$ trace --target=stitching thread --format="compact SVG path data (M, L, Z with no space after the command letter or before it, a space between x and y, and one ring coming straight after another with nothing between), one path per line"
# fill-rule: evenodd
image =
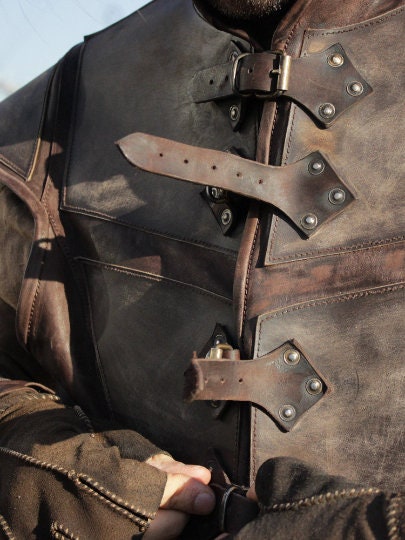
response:
M72 533L68 528L64 526L60 523L56 521L52 523L50 533L51 531L51 536L56 540L80 540L80 538Z
M68 470L63 467L47 462L41 461L33 457L5 447L0 447L0 452L10 457L13 457L27 464L43 470L55 473L61 475L70 480L75 484L77 488L91 495L107 506L123 516L129 519L142 528L146 528L150 519L155 518L156 512L152 513L147 512L143 509L136 507L101 485L101 484L88 475L72 470Z
M349 490L338 490L334 492L329 492L325 494L321 494L316 496L308 497L295 501L284 503L280 503L269 506L266 506L259 503L259 506L262 512L277 512L294 510L298 510L299 508L308 507L336 502L346 499L350 499L358 497L376 495L381 493L381 490L374 488L361 488L359 489L353 488Z
M399 515L400 505L402 498L400 495L396 494L390 498L387 509L387 518L388 536L389 540L400 540L400 528Z
M274 313L269 314L260 321L259 329L258 350L260 352L260 348L262 336L262 330L264 322L268 320L273 319L288 313L314 307L321 305L326 305L344 302L372 295L381 294L388 292L394 292L402 289L405 287L405 283L400 283L392 286L379 288L380 289L373 289L350 294L339 297L333 297L328 299L306 302L303 304L296 305Z
M0 514L0 526L1 530L4 534L7 540L16 540L16 539L9 526L7 521L6 520L3 515Z

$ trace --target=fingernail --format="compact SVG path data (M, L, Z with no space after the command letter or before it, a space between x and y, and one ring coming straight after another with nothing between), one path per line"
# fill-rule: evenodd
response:
M215 497L213 493L208 492L204 492L199 494L195 499L194 504L194 508L196 513L210 513L214 509L215 503Z

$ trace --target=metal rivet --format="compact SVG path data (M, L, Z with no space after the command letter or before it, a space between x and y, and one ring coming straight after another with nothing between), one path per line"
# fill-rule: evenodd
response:
M208 194L212 199L219 200L224 198L224 190L221 188L213 187L209 187L207 188Z
M291 365L295 365L299 363L301 357L300 353L296 350L292 349L290 349L284 352L284 360L287 364Z
M334 117L336 112L336 110L333 104L331 103L323 103L319 108L319 113L322 118L329 119Z
M309 394L313 395L317 395L321 393L323 388L322 382L320 379L314 378L309 380L306 384L306 389Z
M322 173L323 172L325 168L325 164L322 160L318 159L313 159L309 164L308 169L309 167L309 172L314 175L318 175Z
M301 219L301 223L302 227L309 230L313 229L317 226L318 222L318 221L317 217L313 214L307 214Z
M285 421L289 421L293 420L296 416L296 410L294 406L290 405L283 405L279 410L279 415L281 419Z
M344 190L340 188L335 188L329 192L328 198L331 203L337 205L337 204L341 204L345 201L346 197L346 194Z
M229 115L232 121L236 121L239 119L240 113L239 107L235 105L232 105L229 110Z
M341 67L344 63L344 58L342 54L338 53L334 53L330 55L327 60L329 65L332 67Z
M237 59L239 55L237 51L232 51L229 57L230 62L231 61L235 61Z
M229 208L225 208L227 209L224 209L221 215L221 223L225 226L229 225L231 222L233 218L231 210Z
M346 88L347 92L351 95L354 96L358 96L362 94L364 90L364 88L361 82L355 81L353 82L348 84Z

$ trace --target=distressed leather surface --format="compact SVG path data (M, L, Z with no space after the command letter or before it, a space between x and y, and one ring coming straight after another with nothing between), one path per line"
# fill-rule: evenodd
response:
M314 367L327 382L328 392L314 407L304 414L289 433L284 433L262 411L254 410L252 417L252 477L263 460L276 456L292 456L322 466L331 474L341 473L354 481L392 488L402 487L405 461L403 438L403 377L404 285L403 138L397 134L403 130L402 103L404 61L395 54L395 36L403 34L404 9L400 2L385 7L394 9L388 13L354 4L347 12L333 19L333 10L327 2L298 2L294 9L301 16L295 25L283 23L274 39L276 46L294 55L304 55L319 51L337 42L341 44L358 70L373 88L372 93L344 114L329 129L322 129L302 110L293 103L288 109L278 108L273 133L285 126L285 138L279 141L272 140L272 157L278 156L282 164L294 162L310 151L318 149L330 160L338 174L355 192L357 201L306 241L281 214L269 215L263 206L254 222L248 293L245 308L244 341L254 356L261 357L288 339L297 339L310 357ZM340 21L346 25L337 28L327 27L329 21ZM366 21L367 14L379 16Z

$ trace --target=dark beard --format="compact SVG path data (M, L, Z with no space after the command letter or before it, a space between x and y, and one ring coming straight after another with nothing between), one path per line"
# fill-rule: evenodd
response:
M234 20L249 20L268 17L278 12L290 4L292 4L294 0L204 0L205 3L222 15Z

